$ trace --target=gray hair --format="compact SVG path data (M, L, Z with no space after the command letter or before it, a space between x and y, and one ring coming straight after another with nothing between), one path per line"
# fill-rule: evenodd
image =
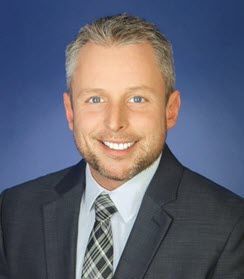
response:
M165 82L166 90L166 94L167 98L174 90L175 84L175 73L174 69L172 47L170 43L154 24L138 17L127 15L129 14L121 14L113 16L103 17L90 24L88 24L81 28L76 38L67 46L66 53L66 73L67 85L69 92L71 89L71 84L72 76L75 70L79 51L86 43L90 42L106 46L119 44L118 45L134 44L146 42L150 43L153 48Z

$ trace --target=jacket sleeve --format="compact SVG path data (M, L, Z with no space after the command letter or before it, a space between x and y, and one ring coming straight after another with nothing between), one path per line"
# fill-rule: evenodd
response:
M5 192L6 191L3 191L0 196L0 279L8 279L8 272L6 256L5 251L4 239L3 232L3 199Z
M244 215L239 218L239 220L235 225L227 240L224 248L219 259L212 277L212 279L244 279Z

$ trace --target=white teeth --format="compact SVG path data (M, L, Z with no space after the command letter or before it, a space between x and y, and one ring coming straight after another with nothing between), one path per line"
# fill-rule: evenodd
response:
M102 142L111 149L118 150L125 150L132 146L134 143L135 142L125 143L113 143L105 141L106 142Z

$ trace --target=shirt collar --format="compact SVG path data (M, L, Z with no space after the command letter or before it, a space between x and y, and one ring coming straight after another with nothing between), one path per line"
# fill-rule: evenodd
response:
M144 195L146 190L158 167L161 158L162 152L159 157L146 169L141 172L123 184L119 187L112 191L107 190L98 184L92 175L90 169L89 164L86 165L86 189L84 195L84 201L85 207L87 211L91 210L95 200L99 194L103 192L108 193L111 199L114 203L116 207L124 222L127 222L134 217L138 212Z

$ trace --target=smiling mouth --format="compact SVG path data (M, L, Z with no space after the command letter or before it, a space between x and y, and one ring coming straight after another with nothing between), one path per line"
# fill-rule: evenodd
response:
M117 150L121 151L126 150L132 146L136 143L135 141L131 142L116 142L102 141L103 144L112 150Z

